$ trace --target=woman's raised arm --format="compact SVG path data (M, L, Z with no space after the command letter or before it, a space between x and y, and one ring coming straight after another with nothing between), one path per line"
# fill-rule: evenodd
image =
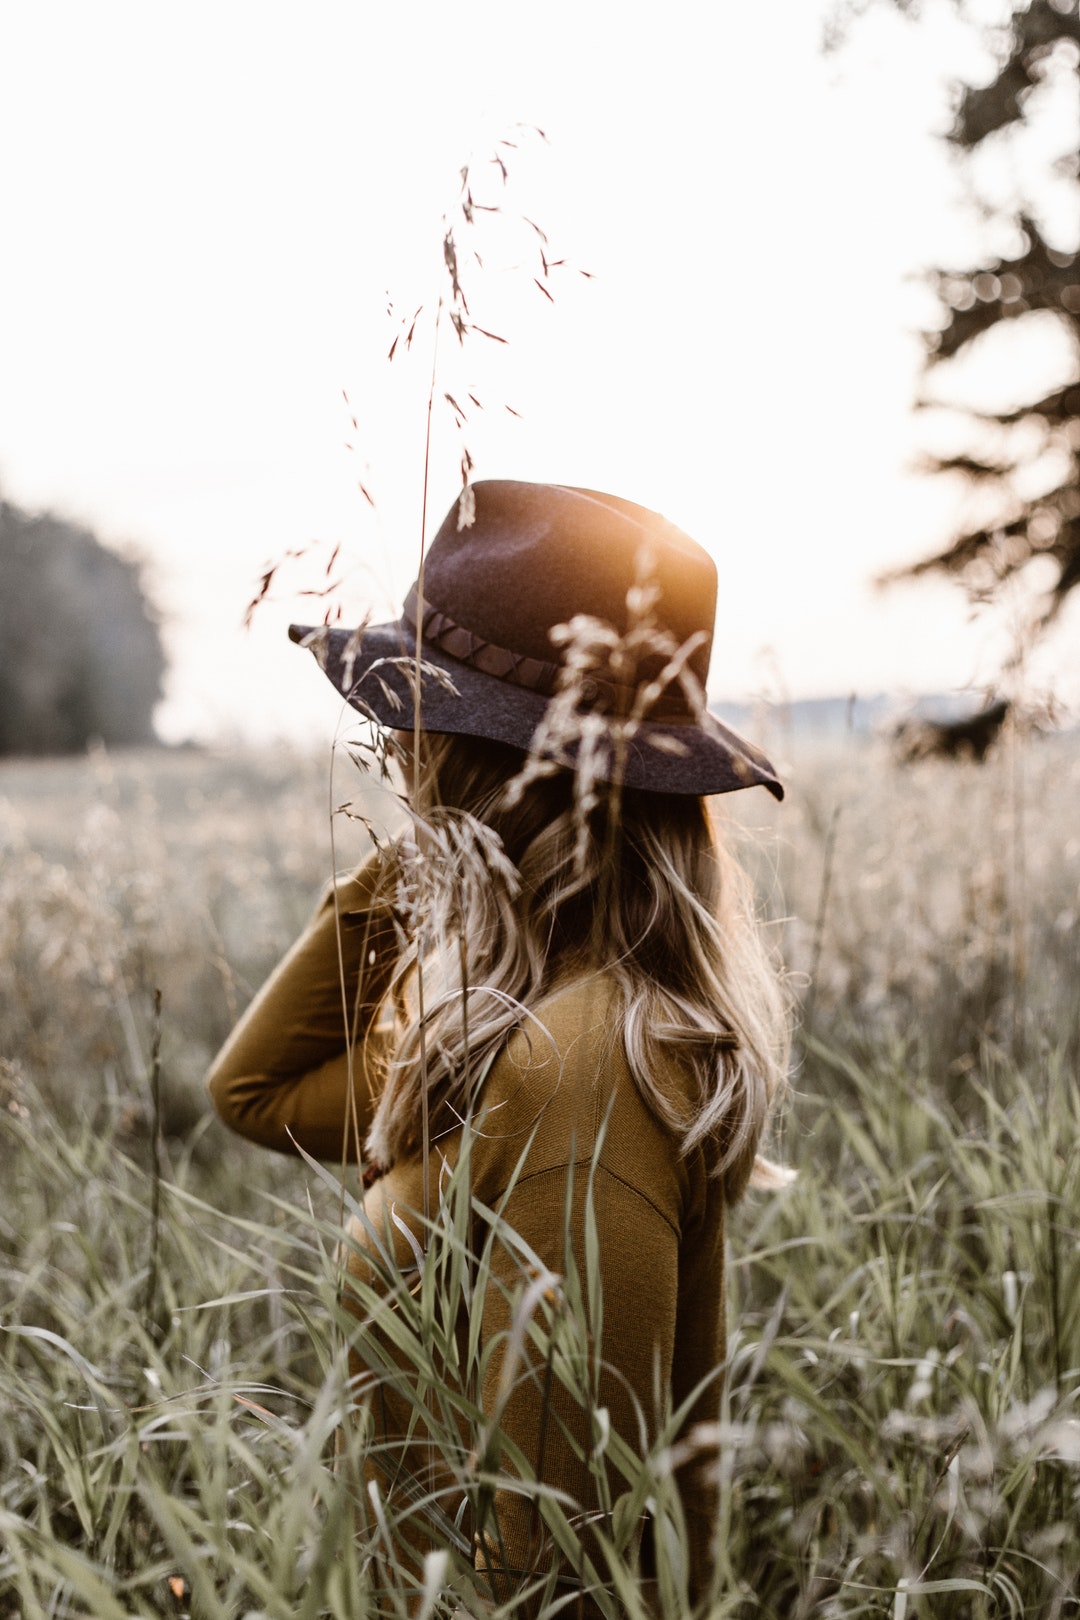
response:
M383 1043L376 1027L376 1013L385 996L399 945L390 904L394 890L385 859L376 851L351 877L336 882L323 898L310 923L250 1004L213 1064L206 1082L217 1114L235 1131L264 1146L291 1153L299 1146L318 1158L356 1160L375 1106L372 1091Z

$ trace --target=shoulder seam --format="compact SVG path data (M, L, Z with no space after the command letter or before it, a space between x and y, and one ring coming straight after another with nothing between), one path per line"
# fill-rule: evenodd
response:
M665 1212L645 1192L603 1164L598 1164L596 1169L624 1188L651 1208L672 1231L676 1238L680 1239L680 1230ZM571 1168L589 1170L592 1162L589 1158L566 1161L562 1164L547 1167L518 1178L513 1184L513 1192L533 1181L556 1174L563 1175ZM492 1202L496 1207L507 1191L504 1186L496 1195Z

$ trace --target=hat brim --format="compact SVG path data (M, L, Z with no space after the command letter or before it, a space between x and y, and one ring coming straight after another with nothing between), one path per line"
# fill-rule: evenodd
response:
M626 786L649 791L709 796L761 785L780 800L785 792L770 762L762 752L709 713L700 725L641 721L618 763L618 774ZM404 620L353 629L291 625L290 639L309 646L335 689L356 711L386 727L408 731L415 726L416 636ZM528 751L550 700L544 695L480 671L422 641L420 680L421 726L427 732L483 737ZM601 770L599 778L611 780L615 774L613 758L610 771Z

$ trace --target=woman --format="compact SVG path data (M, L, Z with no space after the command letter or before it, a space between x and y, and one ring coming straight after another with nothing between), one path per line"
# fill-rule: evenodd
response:
M468 1147L472 1253L482 1253L493 1210L500 1216L475 1343L483 1413L496 1415L508 1449L504 1484L475 1533L476 1564L501 1580L574 1577L537 1501L512 1478L534 1476L556 1491L584 1544L619 1488L596 1469L598 1423L633 1443L649 1445L669 1401L690 1423L715 1415L724 1357L724 1209L769 1168L756 1151L786 1067L786 1017L778 980L754 926L744 880L716 835L705 797L759 783L783 795L769 761L704 711L716 592L715 566L702 548L656 514L611 496L559 486L485 481L464 492L438 533L399 622L358 632L297 629L339 691L403 744L414 831L336 888L241 1021L209 1076L214 1104L228 1124L266 1147L365 1162L365 1220L353 1223L349 1268L362 1294L387 1243L403 1266L421 1251L448 1178ZM516 1310L558 1309L559 1277L586 1276L593 1410L585 1412L512 1331ZM391 1391L376 1415L380 1487L393 1499L435 1493L452 1519L454 1480L417 1445L417 1403ZM683 1493L696 1588L706 1579L713 1505L698 1488ZM403 1468L390 1466L394 1435L410 1454Z

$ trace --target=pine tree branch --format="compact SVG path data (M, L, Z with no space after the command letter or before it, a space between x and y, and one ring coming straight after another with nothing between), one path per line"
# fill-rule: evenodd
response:
M1070 40L1080 46L1080 20L1075 7L1066 15L1048 0L1033 0L1028 8L1017 12L1013 18L1008 49L994 79L987 86L966 86L961 96L954 126L948 138L963 150L971 151L990 135L1024 118L1026 96L1041 80L1048 58L1059 41Z
M947 322L940 330L923 334L927 347L927 365L931 367L954 357L975 338L1002 322L1036 311L1050 311L1061 318L1080 347L1080 256L1053 248L1043 238L1034 219L1022 214L1018 222L1028 244L1023 252L1013 258L993 258L977 269L965 271L947 270L932 272L929 278L947 311Z

